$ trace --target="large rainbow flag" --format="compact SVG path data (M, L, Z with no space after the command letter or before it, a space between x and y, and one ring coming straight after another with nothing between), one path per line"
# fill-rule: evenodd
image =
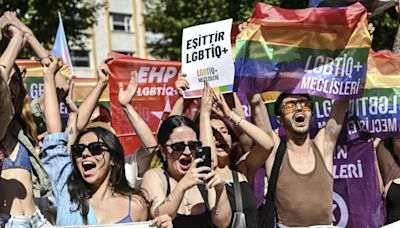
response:
M348 110L347 125L346 123L347 140L353 140L362 137L381 137L398 136L400 133L400 56L395 56L391 51L383 51L375 52L371 50L368 59L368 70L366 80L365 89L362 97L350 100ZM311 130L311 135L315 135L316 132L324 126L329 116L330 109L334 100L314 96L313 124ZM273 110L273 103L279 94L276 92L267 92L262 94L269 113L271 123L274 128L278 128L279 124L276 121L276 117Z
M367 27L367 11L359 2L348 7L340 8L313 8L293 10L284 9L258 2L251 18L251 24L239 34L236 41L235 77L234 90L242 92L287 91L295 93L307 93L318 96L337 99L349 99L361 96L364 87L368 54L371 43L371 39Z

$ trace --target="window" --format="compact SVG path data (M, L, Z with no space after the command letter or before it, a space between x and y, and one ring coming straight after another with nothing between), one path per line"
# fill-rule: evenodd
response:
M130 15L123 14L111 13L112 25L112 30L117 31L119 31L132 32L131 28L132 20Z
M89 67L90 65L89 52L86 50L71 50L71 61L73 66L82 67Z
M134 54L134 52L124 51L114 51L117 52L121 54L129 56L133 56Z

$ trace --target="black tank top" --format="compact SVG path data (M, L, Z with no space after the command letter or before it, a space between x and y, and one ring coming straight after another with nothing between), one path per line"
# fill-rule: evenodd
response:
M387 210L386 224L387 224L400 220L400 184L395 184L397 183L392 182L389 188L386 198L386 212Z
M243 213L245 214L246 222L246 227L248 228L257 227L257 205L256 200L251 187L249 183L245 181L241 181L240 184L242 198L243 206ZM232 211L234 212L236 207L235 194L233 183L226 183L225 186L226 186L227 194L230 204Z
M173 227L176 228L212 228L213 226L212 221L211 214L208 203L208 193L206 189L205 190L205 185L197 185L206 206L206 210L204 213L197 215L182 215L178 213L173 221ZM171 191L169 177L169 175L165 170L164 173L167 179L167 191L166 195L168 196L169 195Z

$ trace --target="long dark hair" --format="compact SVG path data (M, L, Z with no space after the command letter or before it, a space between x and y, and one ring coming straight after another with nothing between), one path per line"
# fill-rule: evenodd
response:
M128 196L134 194L141 196L145 199L141 191L135 189L129 186L128 182L125 175L124 162L124 151L117 137L110 131L100 127L96 127L92 128L88 128L82 131L76 138L75 143L79 142L80 138L87 133L93 133L106 144L110 154L110 158L114 164L111 168L109 187L116 193ZM72 156L73 169L67 180L68 191L69 191L71 198L71 202L75 203L79 206L73 211L80 211L85 225L88 223L87 217L89 210L89 205L87 201L92 195L92 192L89 184L84 181L79 171L76 163L76 159Z
M157 135L158 143L161 147L165 145L174 129L183 125L188 127L192 129L196 134L196 138L199 139L199 130L195 123L187 117L178 115L173 115L164 120L159 129ZM167 167L167 161L163 160L162 157L160 149L159 151L158 149L157 154L162 160L163 164L163 168L166 169Z
M33 119L32 113L30 109L30 103L29 96L23 82L22 74L17 64L13 63L14 74L19 78L19 89L20 87L19 93L15 98L13 102L14 107L15 111L15 118L22 124L24 132L33 145L35 146L38 144L37 133L37 127Z
M383 140L384 146L385 146L387 150L389 150L393 158L396 162L399 166L400 165L400 161L398 157L394 155L394 149L393 142L394 138L392 137L388 137Z

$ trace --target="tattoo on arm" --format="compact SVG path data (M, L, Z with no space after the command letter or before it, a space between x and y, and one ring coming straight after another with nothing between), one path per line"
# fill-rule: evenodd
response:
M155 210L155 217L159 216L160 214L160 207L166 203L171 202L171 201L168 196L162 203L161 201L161 204L157 206L157 208Z

